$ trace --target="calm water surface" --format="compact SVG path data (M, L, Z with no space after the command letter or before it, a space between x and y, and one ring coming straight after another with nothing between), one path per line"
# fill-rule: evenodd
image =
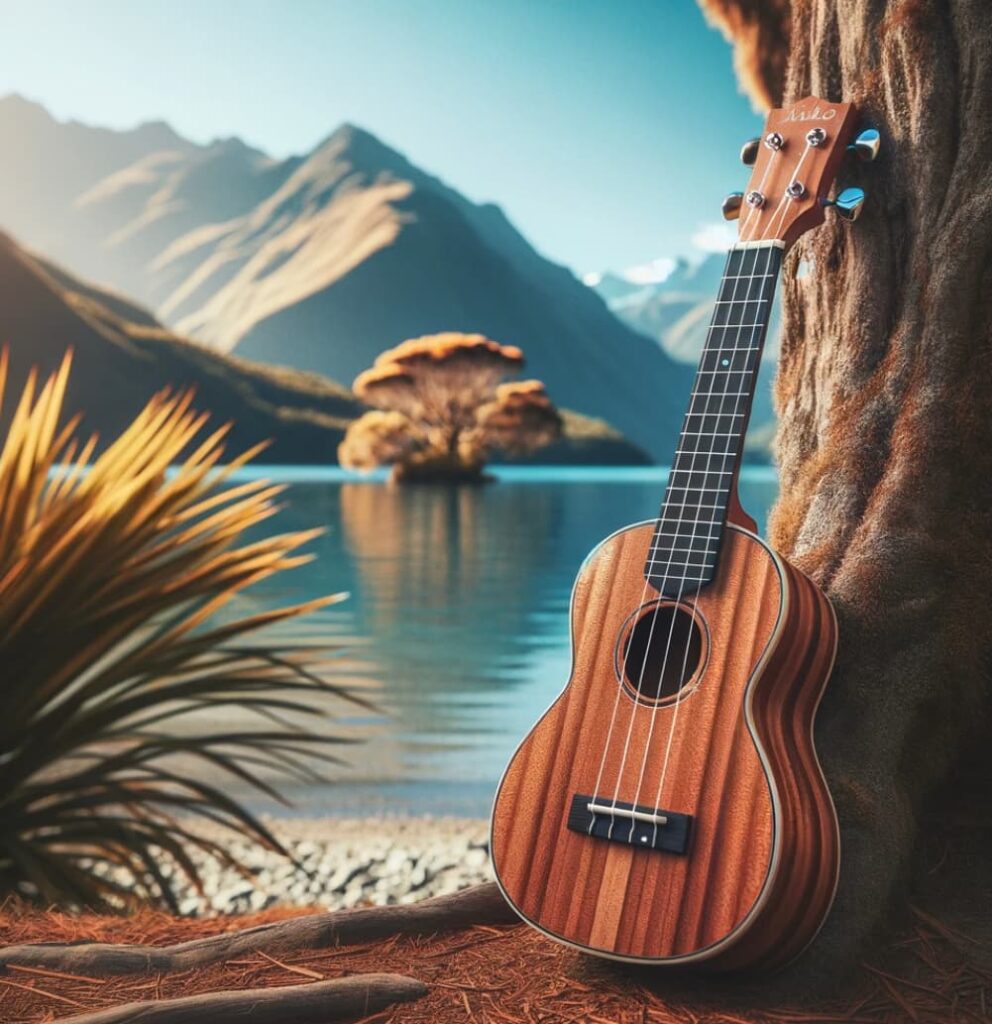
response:
M326 528L326 533L309 547L318 557L310 564L252 589L235 610L240 613L344 590L349 599L291 628L292 636L339 644L332 671L338 680L364 689L382 710L382 715L342 715L341 728L364 737L363 744L342 749L350 767L336 772L332 784L291 791L297 814L316 815L394 812L482 816L488 813L495 785L513 748L561 689L569 670L568 604L574 576L590 548L619 527L656 515L667 475L664 468L505 468L497 470L498 482L485 486L391 487L380 479L361 479L336 469L265 467L251 472L288 483L288 504L275 523L282 529ZM754 467L743 472L740 498L762 528L777 488L774 470Z

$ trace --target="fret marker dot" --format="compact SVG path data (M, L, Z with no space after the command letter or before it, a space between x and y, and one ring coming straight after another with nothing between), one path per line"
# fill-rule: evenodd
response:
M724 366L728 366L729 364L729 359L723 357L722 361L722 365Z

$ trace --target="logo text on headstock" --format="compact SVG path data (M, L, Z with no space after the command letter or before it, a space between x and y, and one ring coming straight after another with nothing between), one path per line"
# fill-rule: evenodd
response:
M795 108L790 109L785 118L786 121L829 121L835 118L837 113L836 108L829 108L823 109L817 104L812 110L806 111Z

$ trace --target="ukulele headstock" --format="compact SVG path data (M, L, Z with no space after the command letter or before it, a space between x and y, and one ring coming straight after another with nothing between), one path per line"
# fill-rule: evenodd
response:
M854 138L858 111L850 104L829 102L808 96L787 108L775 109L769 113L762 137L748 141L742 151L742 159L754 168L745 193L732 193L724 202L723 212L726 219L739 219L739 239L741 243L778 242L787 249L804 233L825 220L825 207L833 205L839 215L852 220L858 216L865 194L859 189L844 189L833 199L828 198L845 155L851 149L862 159L873 159L878 149L879 136L875 129L867 129Z

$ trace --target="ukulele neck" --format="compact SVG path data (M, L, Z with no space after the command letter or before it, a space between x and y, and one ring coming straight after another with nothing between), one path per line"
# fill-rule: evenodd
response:
M729 252L715 307L684 420L645 569L646 580L662 594L676 599L695 593L714 579L729 505L734 492L783 250L780 242L763 242L736 246Z

